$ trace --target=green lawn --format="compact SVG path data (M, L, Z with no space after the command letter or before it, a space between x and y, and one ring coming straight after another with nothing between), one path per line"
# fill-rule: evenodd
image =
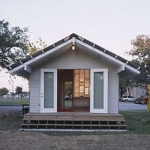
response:
M29 99L22 99L24 100L18 99L13 99L15 100L11 99L0 99L0 105L16 105L29 104Z
M144 111L121 111L119 112L125 116L126 123L128 127L127 128L129 131L129 133L142 134L150 134L150 112Z

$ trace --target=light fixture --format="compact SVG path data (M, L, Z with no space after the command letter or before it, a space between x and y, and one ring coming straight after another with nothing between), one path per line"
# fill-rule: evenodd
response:
M74 36L72 39L72 50L75 50L75 42L76 40Z
M72 45L72 50L75 50L75 45Z

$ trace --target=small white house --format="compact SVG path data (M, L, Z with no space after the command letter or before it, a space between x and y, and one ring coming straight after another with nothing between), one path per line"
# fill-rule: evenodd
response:
M137 74L139 73L137 66L128 61L121 57L113 53L82 37L75 34L72 34L67 37L55 43L31 56L27 56L26 58L15 64L10 66L10 73L18 75L28 79L30 82L30 113L34 113L43 114L47 113L80 112L86 112L90 114L118 114L119 84L119 77Z

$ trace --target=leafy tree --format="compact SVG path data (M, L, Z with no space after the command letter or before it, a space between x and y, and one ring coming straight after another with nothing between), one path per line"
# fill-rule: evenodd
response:
M27 35L28 31L28 29L26 28L20 29L22 28L15 26L17 27L10 27L10 25L7 21L3 20L0 20L0 67L5 68L9 67L9 65L13 63L18 61L26 55L28 51L26 50L28 50L29 40L28 41L29 36Z
M131 43L133 46L133 47L130 51L126 52L133 57L133 58L132 62L136 63L140 68L141 73L137 75L131 77L127 77L120 80L120 91L121 97L127 89L130 96L130 91L129 87L133 87L137 86L144 87L146 86L149 81L150 83L150 36L148 35L139 35L135 38L137 39L132 40Z
M135 83L137 83L137 85L144 86L148 83L150 83L150 36L148 35L138 35L135 40L132 40L131 43L133 46L133 48L128 53L128 54L133 56L133 60L132 61L141 67L140 68L141 73L138 75L137 75L133 78Z
M0 88L0 96L2 96L8 94L8 92L9 92L7 88L3 87L4 88Z
M36 44L30 43L29 42L28 49L29 49L28 52L31 56L32 55L37 52L37 51L42 49L46 47L48 45L39 37L37 41L36 40Z
M135 85L133 77L127 77L120 79L119 84L120 94L121 98L126 91L128 94L127 96L131 96L130 87L134 87L137 85Z
M20 93L21 95L21 99L22 97L22 87L17 86L16 89L16 94L18 94L18 98Z

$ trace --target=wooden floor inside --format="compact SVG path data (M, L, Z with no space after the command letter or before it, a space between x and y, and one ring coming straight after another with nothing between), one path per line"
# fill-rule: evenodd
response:
M91 130L95 129L99 130L104 129L125 129L126 127L125 123L124 116L120 114L93 114L85 112L61 112L59 113L29 113L24 115L22 127L24 129L87 129Z

